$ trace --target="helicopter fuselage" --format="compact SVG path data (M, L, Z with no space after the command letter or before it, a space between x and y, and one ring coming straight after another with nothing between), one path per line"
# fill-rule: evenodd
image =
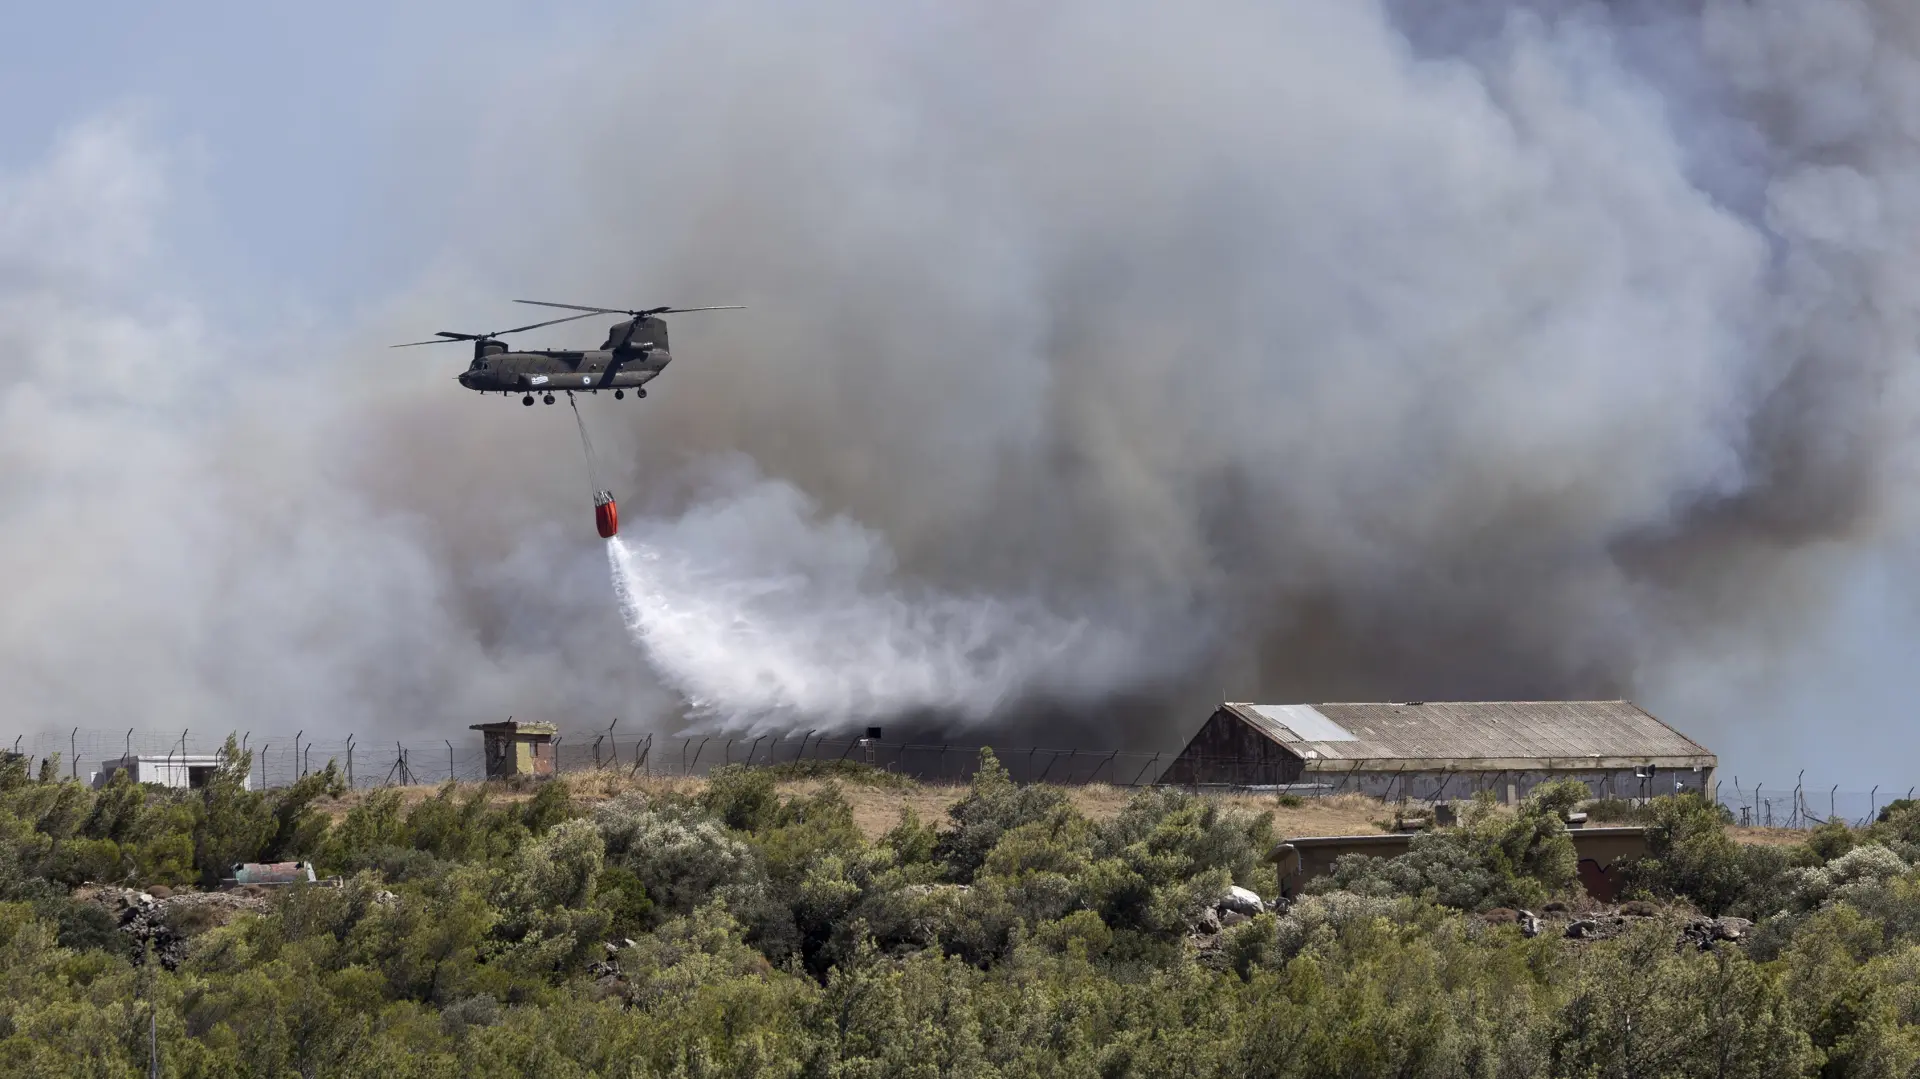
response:
M469 369L458 376L459 384L474 391L511 393L596 392L603 390L636 390L659 375L673 358L666 349L650 349L640 352L604 350L580 350L490 351L475 357Z

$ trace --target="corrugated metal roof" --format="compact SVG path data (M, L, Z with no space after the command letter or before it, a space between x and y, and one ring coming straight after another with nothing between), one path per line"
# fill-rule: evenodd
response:
M1628 701L1512 702L1341 703L1306 706L1262 706L1229 703L1225 707L1270 738L1309 760L1550 760L1563 762L1585 758L1714 763L1711 752ZM1350 737L1327 737L1333 730Z
M1359 737L1347 730L1310 705L1251 705L1251 709L1263 719L1271 721L1267 726L1268 732L1279 740L1315 742L1328 741L1356 741Z

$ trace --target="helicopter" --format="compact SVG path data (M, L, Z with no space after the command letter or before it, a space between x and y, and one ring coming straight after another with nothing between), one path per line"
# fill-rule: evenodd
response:
M672 360L667 329L660 315L717 310L741 310L741 305L678 308L667 306L631 310L517 299L524 304L572 310L582 313L482 335L439 331L434 339L389 346L398 348L469 341L474 345L470 368L456 376L462 386L478 392L521 393L523 405L532 406L536 392L551 406L556 391L597 393L609 389L616 399L623 399L630 389L638 399L648 396L644 385L659 375ZM596 314L629 316L610 327L605 341L595 350L510 350L500 337L589 317Z

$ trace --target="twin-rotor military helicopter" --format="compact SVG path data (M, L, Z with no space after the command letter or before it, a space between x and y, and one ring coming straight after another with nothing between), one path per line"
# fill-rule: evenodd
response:
M456 377L462 386L478 392L522 393L524 405L532 406L536 392L551 406L555 392L611 392L619 400L630 390L641 399L647 395L644 385L659 375L672 360L666 324L659 315L700 311L745 309L739 305L686 308L662 307L628 310L518 299L518 303L577 311L582 313L482 335L439 331L435 339L392 346L402 347L472 341L474 357L468 369ZM597 315L628 315L627 320L612 326L604 343L596 350L510 350L500 337Z

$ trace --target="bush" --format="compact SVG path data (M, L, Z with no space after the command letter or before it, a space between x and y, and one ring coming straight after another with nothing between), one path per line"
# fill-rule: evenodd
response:
M686 915L718 893L737 903L745 898L745 893L764 883L764 874L749 845L729 834L722 824L694 806L650 802L645 796L631 791L598 807L591 818L602 840L607 863L621 867L636 878L656 908L654 917Z
M990 748L980 750L979 764L967 795L948 810L952 828L941 835L936 857L946 864L953 880L969 882L1003 835L1019 826L1041 820L1067 804L1065 794L1057 789L1037 786L1017 787Z
M1310 892L1347 891L1375 897L1412 896L1461 910L1480 910L1498 906L1537 907L1550 896L1571 890L1575 878L1576 856L1562 816L1586 788L1576 781L1569 784L1543 784L1512 817L1501 815L1489 795L1483 793L1469 806L1461 828L1426 831L1413 837L1408 853L1390 860L1354 854L1341 857L1330 874L1311 883Z
M1752 863L1725 830L1730 818L1724 808L1712 803L1698 793L1653 798L1645 808L1649 856L1623 867L1626 888L1650 895L1688 900L1704 912L1718 916L1732 909L1755 883L1749 872Z

